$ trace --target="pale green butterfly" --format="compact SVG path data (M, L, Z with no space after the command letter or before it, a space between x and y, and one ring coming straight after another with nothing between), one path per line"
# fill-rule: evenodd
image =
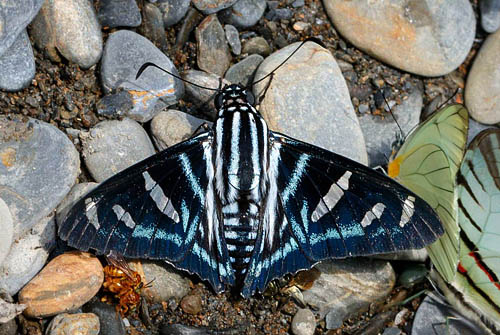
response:
M499 281L500 267L500 129L486 129L476 136L469 146L457 177L458 210L458 221L461 229L460 236L460 254L457 275L452 284L461 294L465 303L488 321L493 326L500 332L500 285Z
M439 110L430 117L410 134L395 156L391 158L388 168L388 174L425 200L438 214L445 228L445 234L433 244L427 247L431 260L438 271L447 282L451 282L454 278L457 269L459 249L459 229L457 221L457 200L455 188L455 178L465 151L468 127L468 113L463 105L450 105Z

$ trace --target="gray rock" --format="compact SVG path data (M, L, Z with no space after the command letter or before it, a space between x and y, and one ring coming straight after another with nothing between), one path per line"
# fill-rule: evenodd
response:
M14 223L14 239L18 237L52 212L69 191L75 182L79 169L80 164L79 155L74 146L67 136L57 128L47 123L32 119L25 123L20 120L10 120L5 117L0 117L0 179L0 197L8 204Z
M298 335L313 335L315 331L316 326L316 322L315 317L313 313L310 309L299 309L292 319L291 327L293 334Z
M12 327L2 327L10 321L14 321L14 324L16 324L14 318L18 315L22 313L26 308L26 304L18 304L14 303L14 300L10 294L3 289L0 289L0 334L4 335L13 333L13 335L17 332L12 332Z
M489 33L495 32L500 26L500 0L480 0L479 4L481 16L481 25L484 30Z
M154 67L147 68L137 80L136 78L137 72L144 63L151 62L176 75L179 75L170 59L147 39L136 33L126 30L121 30L111 34L108 38L104 51L101 66L101 79L105 93L109 93L120 88L128 91L132 96L134 103L134 108L126 114L139 122L147 122L166 106L173 104L184 94L183 82Z
M191 137L200 126L206 122L205 120L197 118L193 116L183 112L175 110L168 110L158 114L151 122L151 134L152 132L154 142L159 150L163 150L182 141L186 140Z
M10 295L14 295L40 271L44 265L51 251L55 247L56 229L55 221L53 214L49 217L46 217L36 224L13 244L7 257L0 268L0 288L6 290Z
M407 99L393 109L393 113L397 123L390 114L386 114L383 118L377 115L373 115L369 113L363 114L358 117L361 128L363 132L367 149L369 161L369 166L373 167L386 165L393 149L393 144L398 134L406 136L419 124L421 110L423 103L421 91L415 90ZM398 123L404 133L400 134Z
M102 26L110 28L119 27L138 27L142 21L141 14L135 0L100 0L98 4L97 16L99 21Z
M312 42L308 42L298 51L279 69L275 73L268 90L260 106L259 110L268 123L271 130L282 132L304 141L338 153L367 165L367 155L363 135L349 97L347 86L334 58L327 50ZM263 61L255 75L255 80L261 79L273 70L292 52L298 47L300 43L296 43L279 50ZM254 86L254 93L258 101L260 95L269 81L265 80Z
M291 9L287 8L275 8L273 5L272 8L269 4L275 1L268 1L269 11L265 16L265 18L271 21L290 20L293 16L293 12ZM275 2L278 3L278 1Z
M446 0L437 2L432 0L412 1L397 0L389 2L357 0L347 1L325 0L324 4L326 11L339 33L355 46L376 58L386 63L406 71L425 76L440 76L451 72L455 69L465 60L474 40L476 23L471 5L468 0Z
M101 182L128 167L154 154L154 148L146 132L137 122L127 118L121 121L112 120L100 122L88 132L81 132L80 137L82 144L83 157L86 165L91 175L97 182Z
M143 23L140 29L140 33L149 40L161 50L166 50L166 34L163 19L163 15L160 10L156 5L146 2L145 2L142 9L143 17Z
M207 104L210 111L210 115L214 120L216 113L214 103L214 91L219 87L221 78L217 75L195 70L188 70L182 74L183 79L204 87L208 87L215 90L209 90L200 88L190 84L186 82L186 98L192 102L196 105ZM231 83L224 79L222 81L222 87Z
M164 26L167 27L171 26L179 22L186 14L189 8L190 4L190 0L159 0L157 3L158 8L159 8L163 15Z
M19 334L18 329L18 327L15 319L11 319L11 320L5 323L0 323L0 334L5 335L15 335Z
M84 195L89 192L96 187L99 183L90 182L85 183L80 183L73 186L73 187L67 195L61 202L57 207L56 212L56 221L59 226L62 223L66 215L71 208L76 202L78 200Z
M241 53L241 42L239 38L239 32L233 25L227 24L224 27L225 31L226 39L230 47L233 54L236 55L240 55Z
M193 5L204 14L206 15L215 13L223 9L230 7L239 0L192 0Z
M255 72L264 59L263 57L257 54L252 54L242 60L236 64L232 66L227 70L225 75L225 79L232 83L239 84L246 86L252 83L254 76Z
M35 61L32 48L30 42L27 32L24 30L19 33L17 38L11 46L11 47L4 52L0 58L0 88L9 91L18 91L28 86L35 75Z
M486 129L495 128L499 129L498 128L498 127L491 125L484 125L482 124L477 122L471 118L469 118L469 126L467 140L467 147L473 139L482 131Z
M203 20L198 26L195 31L198 50L197 53L197 63L199 68L207 72L216 74L222 76L230 65L231 59L231 55L227 43L224 30L218 20L216 15L210 15Z
M117 313L114 307L98 300L97 298L93 298L90 302L82 306L82 311L86 313L92 313L98 316L100 325L99 335L125 335L126 331L124 326L123 321L119 313Z
M190 289L190 281L183 276L180 272L164 262L156 261L143 261L142 264L146 282L152 281L149 288L145 288L142 294L152 301L160 303L163 301L168 301L171 297L179 300L189 293Z
M221 13L224 18L224 22L226 22L240 28L248 28L255 25L260 19L262 17L267 6L266 0L238 0L232 7L224 10Z
M421 262L425 262L428 257L428 253L425 247L421 249L401 251L396 253L391 253L375 255L374 254L373 258L389 260L406 261Z
M44 2L44 0L29 0L25 1L9 0L0 1L0 13L2 13L2 17L0 41L0 57L14 44L19 34L24 30L37 14Z
M100 328L100 324L98 316L92 313L78 313L74 314L62 313L63 314L56 315L51 321L47 327L46 332L47 335L66 335L73 334L98 335Z
M499 64L500 44L500 30L495 33L489 35L481 47L475 59L467 78L465 90L465 102L471 117L478 122L486 124L495 124L500 122L500 68Z
M134 102L133 97L131 93L125 90L118 90L117 92L104 96L96 105L97 113L102 116L118 118L118 117L126 115L134 119ZM142 115L138 114L140 120Z
M242 53L247 54L258 54L263 56L267 56L272 52L271 48L268 43L263 37L258 36L256 37L251 38L248 40L243 42L242 47Z
M371 303L382 299L390 293L395 283L395 274L389 262L365 259L365 258L324 261L315 267L321 271L321 275L314 283L311 289L303 292L304 301L316 310L319 310L320 319L326 318L326 325L327 329L335 329L340 327L346 318L356 315L369 307Z
M14 226L12 216L6 203L0 198L0 231L2 232L0 235L0 267L8 254L10 250L11 245L13 241L13 232Z
M89 68L98 62L102 54L103 40L101 29L91 2L87 0L47 0L36 17L33 21L30 32L36 43L40 49L45 49L52 61L60 62L59 54L68 60L77 64L84 69Z

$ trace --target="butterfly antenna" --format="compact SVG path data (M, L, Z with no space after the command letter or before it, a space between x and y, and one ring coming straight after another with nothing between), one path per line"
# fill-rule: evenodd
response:
M457 87L452 96L451 96L444 102L437 107L436 110L439 110L440 109L449 102L458 94L459 90L459 88Z
M385 93L386 92L382 91L382 95L384 99L384 101L388 109L388 111L391 115L395 122L398 127L399 130L402 138L403 138L405 137L404 133L395 116L392 111L391 107L390 107L386 98Z
M208 87L203 86L187 80L177 75L176 75L169 71L151 62L146 62L141 66L136 75L136 81L148 67L154 67L180 80L196 87L208 90L219 92L220 88L216 89Z

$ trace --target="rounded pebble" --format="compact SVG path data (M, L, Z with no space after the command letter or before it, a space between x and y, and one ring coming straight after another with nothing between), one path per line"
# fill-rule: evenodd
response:
M101 79L105 93L110 93L122 87L131 94L134 107L126 115L140 122L146 122L150 120L164 107L175 103L184 94L184 87L183 82L156 68L150 67L144 70L140 77L136 79L139 68L146 62L151 62L176 75L179 75L171 60L153 44L141 35L127 30L119 30L109 35L104 49L101 67Z
M398 278L398 282L404 287L409 288L415 285L422 282L427 276L429 272L425 265L421 264L410 264L406 267Z
M69 191L74 184L80 167L79 155L69 138L61 131L52 125L39 120L29 119L26 123L21 119L10 119L4 116L0 116L0 186L0 197L8 204L14 223L14 238L18 237L52 212Z
M99 291L104 279L103 269L101 264L97 258L89 253L79 252L73 252L60 255L49 262L36 277L31 280L19 293L19 302L28 306L24 314L30 317L36 317L40 318L58 314L76 309L83 305L88 301Z
M268 43L263 37L258 36L250 39L242 43L242 53L247 54L258 54L263 56L267 56L271 53L271 49Z
M0 198L0 231L2 232L0 235L0 267L8 254L13 240L13 221L12 216L8 207L6 203Z
M292 136L298 139L340 154L367 165L367 155L363 135L353 108L346 83L334 58L328 51L317 44L308 41L279 69L275 72L273 78L259 109L271 130L278 131ZM255 80L259 80L272 71L292 52L298 47L300 43L295 43L272 54L261 64L255 75ZM265 80L254 86L254 92L257 102L269 80Z
M35 61L30 41L26 30L22 30L10 48L5 51L0 58L0 89L3 89L7 91L18 91L30 85L31 82L35 75Z
M488 37L481 47L475 59L471 69L468 75L465 90L465 102L471 117L478 122L486 124L495 124L500 122L500 60L498 56L500 53L500 30Z
M264 59L263 57L257 54L252 54L232 66L227 70L225 75L225 79L232 83L239 84L246 86L252 83L254 78L254 74L258 67Z
M303 292L304 301L313 308L318 311L321 319L326 318L326 325L327 329L335 329L340 327L345 319L355 316L361 311L368 308L372 302L378 301L386 297L391 291L395 283L395 274L389 262L359 258L354 259L336 260L324 261L315 267L322 272L320 276L314 283L312 288Z
M481 17L481 25L484 30L489 33L493 33L493 32L497 31L500 26L500 0L479 0L479 5Z
M215 13L223 9L228 8L234 4L239 0L192 0L193 5L200 11L204 14L207 15Z
M0 269L0 287L7 291L10 295L14 295L40 271L44 265L50 253L55 246L56 230L56 226L54 216L52 215L41 220L27 231L12 244L10 251Z
M420 91L415 90L410 96L399 105L394 108L392 112L397 121L397 124L392 115L386 115L382 118L381 116L368 113L363 114L358 117L360 125L364 135L370 167L383 166L387 165L388 161L393 149L393 145L397 135L406 136L419 124L420 118L420 114L423 104L423 99ZM403 131L402 135L399 126Z
M136 163L154 154L154 148L145 130L136 122L130 119L123 119L122 121L112 120L101 122L87 132L80 132L84 161L92 176L97 182L101 182L115 174Z
M0 56L2 56L12 45L18 39L18 35L23 31L38 13L44 2L44 0L30 0L26 1L10 0L0 1L0 13L2 13L2 18L0 40Z
M247 28L251 27L257 23L263 15L265 10L267 6L266 0L239 0L230 8L224 10L220 13L224 17L224 21L237 27L242 28Z
M206 121L180 111L174 110L167 110L157 115L151 122L151 134L152 132L154 142L159 150L163 150L167 148L190 138L200 126L207 122Z
M143 19L143 23L140 29L140 33L149 40L161 50L166 50L166 34L163 19L163 15L159 8L155 5L149 2L145 2L142 9Z
M197 46L197 63L199 68L207 72L216 74L222 76L230 65L231 57L228 45L225 37L225 33L216 15L210 15L203 20L198 26L195 31Z
M226 38L227 41L230 46L231 50L234 55L240 55L241 53L241 42L239 38L239 33L237 29L232 25L228 24L227 23L224 27Z
M83 312L88 313L92 313L98 316L100 324L100 330L99 335L125 335L126 333L125 327L122 319L119 313L117 313L115 307L100 301L95 297L93 299L82 307Z
M298 335L313 335L315 331L316 326L316 322L315 317L313 313L310 309L299 309L292 319L291 328L293 334Z
M118 1L114 0L100 0L98 3L97 15L98 19L102 26L110 28L119 27L138 27L142 21L141 14L135 0L122 0Z
M349 1L324 0L325 10L339 32L350 42L360 49L384 62L402 70L425 76L440 76L451 72L455 69L465 60L474 40L476 23L471 5L468 0L446 0L437 2L432 0L387 2L358 0Z
M161 0L157 2L158 9L159 8L163 15L164 26L167 27L171 26L179 22L186 14L189 8L190 0Z
M187 295L181 300L180 305L183 311L188 314L195 315L201 312L202 306L202 300L200 296L198 295L193 295L189 294L191 295Z
M45 49L50 58L54 61L59 62L61 55L68 60L74 62L84 69L89 68L98 62L102 54L103 46L103 39L100 26L95 11L91 2L86 0L53 0L49 1L45 1L39 13L32 23L30 32L36 43L40 49Z
M72 314L64 313L56 316L52 319L48 326L46 330L46 335L71 335L75 334L82 335L98 335L100 328L99 319L96 314L90 313L84 313Z

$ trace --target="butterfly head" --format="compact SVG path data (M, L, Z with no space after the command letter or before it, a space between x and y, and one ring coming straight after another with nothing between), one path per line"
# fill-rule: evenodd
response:
M247 105L254 106L255 102L255 98L251 91L239 85L235 84L227 85L215 96L214 102L217 110L221 111L224 107L228 108L232 106Z

